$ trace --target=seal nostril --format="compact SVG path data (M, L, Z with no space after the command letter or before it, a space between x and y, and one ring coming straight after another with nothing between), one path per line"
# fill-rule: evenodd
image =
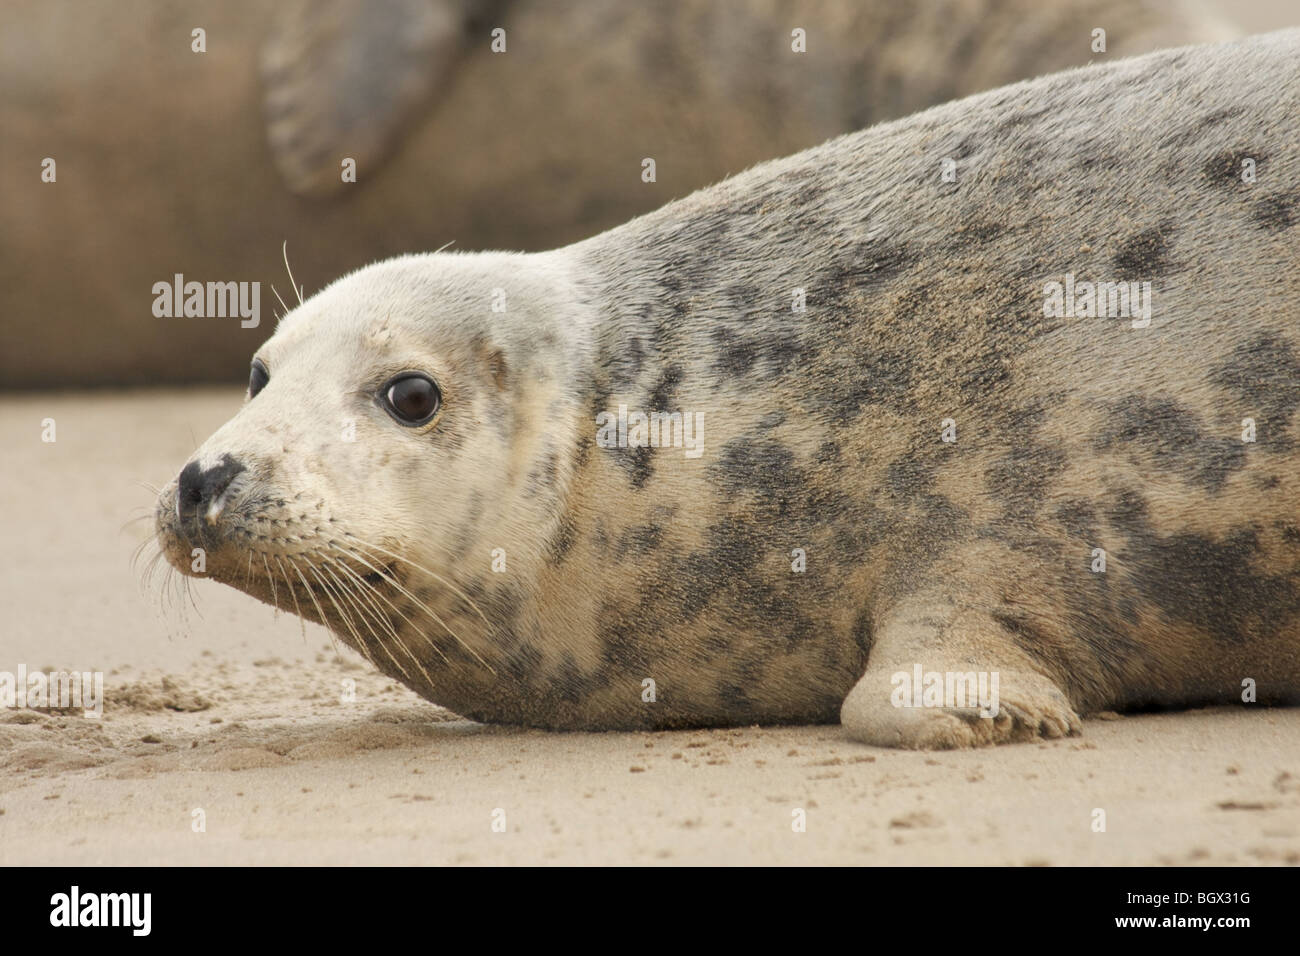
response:
M188 514L195 512L201 503L201 470L197 462L191 461L183 468L178 479L177 506L178 517L184 518Z
M226 453L217 465L205 470L201 469L198 462L192 461L184 467L178 479L177 504L177 515L182 521L197 516L226 491L235 477L244 470L244 466Z

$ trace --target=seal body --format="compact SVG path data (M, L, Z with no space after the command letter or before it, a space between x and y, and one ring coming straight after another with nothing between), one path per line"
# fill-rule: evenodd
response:
M744 173L582 243L544 254L439 254L384 261L338 281L290 313L258 354L267 382L159 498L158 534L169 560L188 574L194 547L204 548L207 574L321 623L418 693L474 719L574 730L841 720L854 738L887 746L948 747L1075 733L1087 711L1300 699L1300 425L1300 30L1230 44L1180 49L1021 83L845 137ZM996 675L999 700L993 709L947 699L900 701L901 674ZM385 402L389 383L415 371L436 383L441 403L428 422L402 425Z

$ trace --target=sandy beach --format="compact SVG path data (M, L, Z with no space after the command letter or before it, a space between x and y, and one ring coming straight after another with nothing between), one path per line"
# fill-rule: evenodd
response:
M131 391L0 393L0 678L26 670L99 672L103 681L102 716L51 707L0 706L0 865L420 864L425 865L914 865L1111 866L1300 865L1300 708L1234 707L1086 719L1082 737L972 751L925 753L878 749L848 741L838 726L722 729L656 733L554 733L475 724L417 697L314 626L208 580L187 583L163 564L149 577L155 489L171 480L196 447L239 408L242 386ZM1206 5L1248 33L1274 29L1300 18L1296 0L1208 1ZM84 352L99 367L115 356L148 363L150 356L114 332L108 305L101 315L86 314ZM49 332L47 303L35 294L3 319ZM316 228L289 247L310 264L312 242L334 246L339 230ZM153 358L182 375L187 354L161 339ZM112 49L97 36L87 49L58 49L93 66ZM394 223L347 213L350 229L371 226L386 242ZM57 278L74 285L101 250L94 247ZM59 189L77 189L77 153L69 146ZM149 227L158 256L175 255L167 229ZM21 172L37 197L36 158L21 155ZM52 219L40 218L42 233L73 249ZM86 383L62 367L51 390ZM222 209L240 210L244 195L215 193ZM21 368L40 350L14 348L7 355ZM485 196L511 175L505 166L480 187ZM195 235L218 235L224 224L205 221ZM261 150L260 117L244 116ZM109 167L137 162L124 146ZM235 164L235 181L246 189L248 168ZM169 132L148 113L150 137ZM33 75L52 67L33 52ZM31 281L21 266L11 271L15 284ZM190 255L185 271L211 267ZM205 116L185 104L186 121ZM467 169L484 163L469 151Z
M0 552L0 669L103 671L103 717L15 708L0 713L0 864L536 864L1300 864L1300 710L1235 708L1087 720L1082 738L967 752L911 753L870 748L845 740L836 726L641 733L559 734L476 725L428 703L381 675L323 631L210 581L192 582L190 602L156 576L150 588L130 560L151 522L124 523L151 510L152 492L242 400L238 389L20 396L0 399L0 441L8 453L0 481L5 547ZM56 442L40 440L46 418L55 420ZM1093 832L1097 809L1105 812L1106 832Z

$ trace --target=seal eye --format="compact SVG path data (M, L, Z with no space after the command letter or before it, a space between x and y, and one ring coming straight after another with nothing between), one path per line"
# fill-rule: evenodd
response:
M265 386L269 380L269 373L265 366L260 359L255 359L251 366L248 390L250 399L256 396Z
M440 394L438 388L427 376L420 374L407 374L391 381L383 392L383 403L391 415L403 425L421 425L430 420L440 405Z

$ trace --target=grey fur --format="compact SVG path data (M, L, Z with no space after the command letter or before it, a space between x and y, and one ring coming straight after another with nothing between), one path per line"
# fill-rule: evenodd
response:
M441 421L418 435L378 419L359 449L332 448L327 466L376 478L379 457L405 456L428 496L399 501L402 528L382 525L396 492L321 491L336 521L391 538L454 581L487 613L481 628L456 598L413 572L407 582L450 619L487 668L445 636L432 636L424 677L375 661L427 697L480 720L585 729L836 720L858 739L885 745L947 747L1075 733L1087 711L1236 701L1252 680L1262 702L1300 698L1300 479L1295 412L1300 403L1300 228L1300 30L1230 44L1181 49L1020 83L848 136L757 168L554 254L408 257L348 276L292 314L267 346L272 384L195 456L249 458L266 488L282 488L303 470L293 453L263 450L256 435L300 404L313 381L358 388L401 364L430 368L448 396ZM595 415L619 407L704 413L706 454L694 461L675 448L595 448ZM893 707L890 679L919 665L927 671L1000 672L1002 707L993 719L959 707ZM1090 281L1150 282L1152 322L1046 315L1046 284L1069 274ZM174 489L160 500L160 528L169 554L187 554L185 531L167 520ZM510 311L494 315L483 306L494 286L510 292ZM300 444L320 445L312 414L296 425ZM499 546L511 557L507 574L490 571L488 551ZM1255 182L1233 178L1242 158L1256 159ZM478 519L462 526L471 491L480 493ZM1241 442L1244 418L1257 421L1257 441ZM806 290L807 311L791 311L793 289ZM940 441L945 419L956 420L957 442ZM243 587L217 556L214 576ZM1094 548L1108 553L1106 572L1092 571ZM956 181L943 180L943 160L956 156ZM806 571L792 571L793 550L806 552ZM339 409L364 410L345 390ZM395 328L391 343L367 330Z

